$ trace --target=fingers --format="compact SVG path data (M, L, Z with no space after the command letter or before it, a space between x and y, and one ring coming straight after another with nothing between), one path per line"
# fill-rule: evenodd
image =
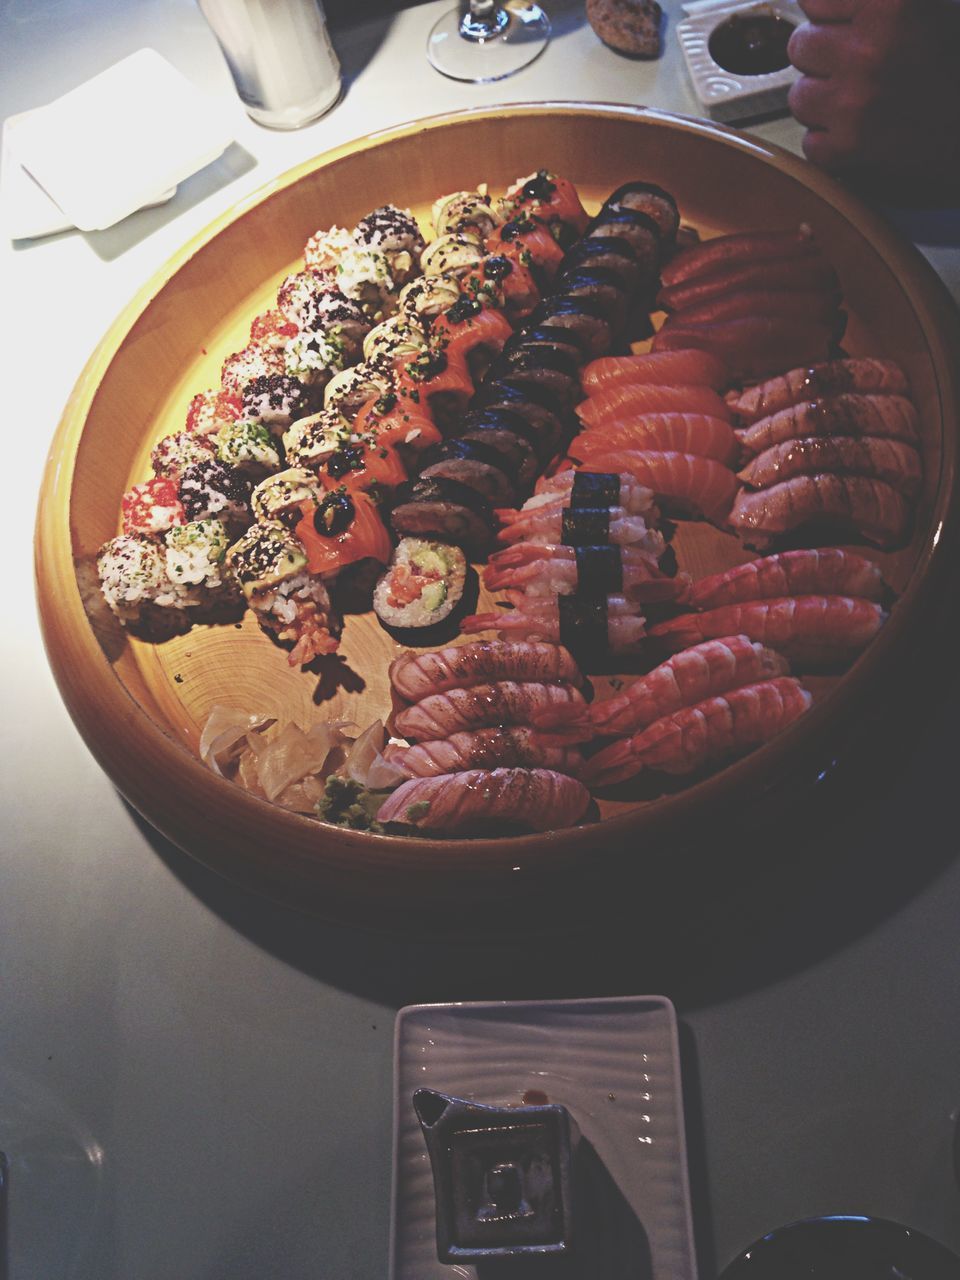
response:
M834 94L827 81L801 75L791 86L788 95L788 108L799 123L810 129L826 129L835 113L833 109Z
M827 78L836 72L838 59L838 48L832 32L829 28L804 22L794 30L788 43L787 54L793 66L803 74L816 78Z

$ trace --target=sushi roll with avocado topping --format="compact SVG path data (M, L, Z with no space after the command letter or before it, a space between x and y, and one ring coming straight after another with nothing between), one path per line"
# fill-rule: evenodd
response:
M291 466L315 468L350 441L350 425L339 409L330 408L297 420L283 434L282 440L287 463Z
M305 501L319 501L320 487L316 474L303 468L294 467L268 476L254 488L251 499L251 506L256 520L262 523L298 521L301 515L300 505Z
M438 541L407 537L399 542L387 570L376 585L373 597L374 611L386 627L407 632L431 628L448 619L461 602L466 582L467 566L463 552L458 547Z
M287 660L293 666L307 663L317 656L335 651L338 646L341 624L334 612L324 582L307 569L307 556L301 542L280 522L257 522L226 553L227 566L239 583L248 604L263 629L280 643L293 646Z

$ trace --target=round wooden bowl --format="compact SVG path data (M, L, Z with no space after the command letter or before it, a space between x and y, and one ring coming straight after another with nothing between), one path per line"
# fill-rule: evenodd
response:
M924 260L849 194L800 159L721 127L631 107L549 104L477 110L421 121L338 149L297 167L233 209L185 246L135 297L100 344L71 396L54 442L41 496L36 541L36 567L42 624L49 657L64 700L93 753L124 796L165 836L210 866L273 897L333 918L381 925L503 918L577 896L588 882L616 895L621 879L643 874L651 856L692 842L709 829L711 859L729 815L783 814L852 742L877 699L920 644L957 543L956 468L960 334L952 302ZM590 209L627 179L650 179L676 194L684 219L705 234L808 223L840 274L849 322L845 346L853 353L893 356L907 368L922 423L925 483L910 547L876 557L899 599L880 635L842 678L809 682L817 697L813 709L772 744L705 780L650 796L605 802L593 824L539 835L471 840L403 839L351 832L276 808L209 772L195 754L200 731L212 706L221 703L301 723L344 716L364 725L390 710L386 665L399 648L368 614L348 618L342 645L346 681L329 696L315 674L290 667L249 616L241 627L201 627L159 646L124 637L98 602L95 553L117 531L122 492L150 475L149 450L160 437L181 428L192 395L218 383L221 361L246 344L250 320L273 304L278 283L301 261L306 240L321 226L350 225L385 201L412 208L426 228L435 197L486 182L496 194L519 176L544 166L572 178ZM681 562L698 576L749 557L730 537L692 523L677 538Z

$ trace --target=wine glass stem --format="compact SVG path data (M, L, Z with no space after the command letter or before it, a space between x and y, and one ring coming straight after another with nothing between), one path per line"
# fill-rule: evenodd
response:
M496 0L469 0L469 6L460 23L460 34L468 40L479 41L495 38L509 25L509 16Z

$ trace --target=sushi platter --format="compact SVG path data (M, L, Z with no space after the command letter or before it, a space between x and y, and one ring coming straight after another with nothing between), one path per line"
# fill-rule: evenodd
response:
M467 897L479 907L575 896L585 876L642 877L640 849L678 848L720 812L762 796L770 813L797 803L830 761L855 748L863 716L929 626L957 544L958 324L947 297L922 259L853 198L802 161L721 127L636 108L554 104L463 112L413 124L318 157L285 175L188 244L132 301L95 352L64 413L48 466L37 526L37 585L48 655L66 703L91 749L122 793L170 840L233 879L333 918L383 923L433 920ZM295 778L296 803L264 776L264 745L279 733L344 777L385 793L376 822L343 821L327 773ZM353 281L349 246L389 267Z

